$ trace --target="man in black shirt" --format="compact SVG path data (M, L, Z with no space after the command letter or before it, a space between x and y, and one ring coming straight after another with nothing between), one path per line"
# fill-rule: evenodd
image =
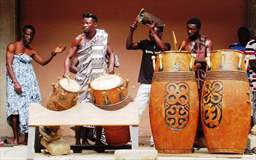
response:
M134 21L130 26L130 28L126 42L126 48L129 50L134 50L141 49L143 53L141 63L139 76L138 81L140 83L135 100L137 102L140 104L139 108L139 115L141 116L145 108L148 106L149 102L150 92L152 79L154 70L153 71L152 56L153 56L161 52L162 51L170 50L170 44L168 43L163 43L161 40L163 33L164 26L158 26L155 24L151 24L147 25L149 28L149 39L142 40L138 42L134 42L133 40L133 36L135 31L137 27L137 21Z

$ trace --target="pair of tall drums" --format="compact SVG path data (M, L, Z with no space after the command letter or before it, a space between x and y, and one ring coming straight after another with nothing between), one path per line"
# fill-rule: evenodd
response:
M192 57L189 52L167 51L156 57L155 62L155 70L152 83L149 112L152 132L156 149L161 153L187 153L192 152L192 149L198 124L199 114L201 117L201 122L207 146L210 153L243 153L246 147L250 126L249 85L246 76L244 56L241 52L233 50L226 49L213 51L210 58L211 65L211 69L206 72L206 76L201 95L201 103L199 103L197 84L195 77L195 72L191 70Z

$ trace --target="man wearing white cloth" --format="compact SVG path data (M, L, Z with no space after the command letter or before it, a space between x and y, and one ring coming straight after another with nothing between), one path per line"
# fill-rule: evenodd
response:
M103 30L97 28L97 23L98 19L96 15L92 13L85 13L82 15L83 21L82 20L83 28L83 33L76 36L71 45L70 51L66 58L65 63L65 67L64 65L65 71L64 76L69 76L70 71L76 74L76 80L85 91L80 97L80 102L90 102L90 96L87 91L89 83L96 78L106 73L114 73L114 64L113 66L114 58L113 53L110 46L108 42L108 34ZM88 137L89 131L92 131L92 129L85 127L84 129L81 127L76 127L76 144L81 144L80 140L82 131L84 132L85 138L83 139L83 143L88 143L87 139ZM102 127L96 127L96 131L97 135L96 145L101 143L100 139L102 131ZM109 62L107 65L107 61Z

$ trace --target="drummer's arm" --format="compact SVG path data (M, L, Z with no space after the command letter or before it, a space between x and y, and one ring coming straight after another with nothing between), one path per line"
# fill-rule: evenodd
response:
M184 40L183 40L179 48L179 51L184 50L185 50L186 45L186 41Z
M72 59L75 58L78 47L76 39L74 42L73 40L73 42L70 49L69 48L69 52L65 60L64 65L64 76L68 76L70 71L71 63Z
M112 49L110 45L108 43L107 48L107 52L109 59L108 72L111 74L115 73L114 72L114 54Z
M130 25L130 27L129 31L126 41L126 49L130 50L135 49L139 49L138 43L133 42L133 37L134 31L135 31L137 27L137 23L139 22L135 21Z
M153 37L155 41L157 46L163 51L171 50L170 49L171 47L169 43L166 43L162 42L162 41L159 36L158 36L156 32L153 28L154 27L150 27L150 30Z
M212 49L212 41L208 39L206 41L206 59L207 65L210 69L211 67L211 63L210 56Z
M78 61L77 57L73 57L71 61L71 64L69 68L70 72L74 73L75 75L77 73L78 69L77 70Z
M211 55L210 54L212 50L212 41L208 39L207 38L206 44L207 48L206 49L206 53L207 57Z

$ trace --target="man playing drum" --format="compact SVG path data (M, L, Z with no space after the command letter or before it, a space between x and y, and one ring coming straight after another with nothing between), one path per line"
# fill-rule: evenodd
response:
M180 50L186 50L190 52L195 58L194 68L195 70L198 87L199 101L200 104L201 91L203 86L203 84L205 77L205 72L207 68L207 63L209 68L210 66L210 59L209 59L212 48L212 44L211 40L207 38L207 37L200 34L201 24L201 23L200 19L196 18L192 18L187 21L186 25L187 29L188 38L184 40L183 41L180 47ZM198 135L201 136L202 132L203 131L198 131Z
M32 60L33 60L43 66L49 63L57 53L61 53L65 50L65 46L58 46L55 50L51 52L50 56L46 59L42 59L42 57L30 45L34 37L35 33L35 28L31 25L24 25L22 32L22 39L11 43L7 46L6 55L6 66L8 75L7 78L7 116L12 128L13 133L14 137L9 143L17 144L21 142L19 142L19 136L18 131L25 134L25 143L27 143L28 123L28 108L29 104L35 102L39 102L41 99L39 87L34 70L33 71Z
M201 22L198 18L192 18L187 21L187 30L188 38L184 40L183 41L181 45L180 50L186 50L190 52L194 55L196 59L194 65L194 67L196 71L196 77L198 82L198 86L199 94L200 95L203 84L204 79L205 75L205 72L207 68L207 63L206 58L209 57L212 49L212 44L211 40L207 38L207 37L200 34Z
M161 39L162 38L164 26L158 26L155 24L149 24L149 39L142 40L138 42L134 42L133 39L134 31L136 30L138 21L136 19L130 26L130 28L126 42L126 48L129 50L134 50L141 49L143 53L141 63L140 71L138 81L140 84L135 100L137 102L140 104L139 108L139 116L141 116L147 105L148 106L149 105L149 101L151 85L153 74L154 68L153 70L152 56L163 51L170 50L170 44L168 43L163 43ZM153 141L151 138L151 145L153 145Z
M70 49L65 61L65 65L64 67L65 71L64 76L69 77L69 73L70 71L76 74L76 80L85 91L80 97L80 102L90 102L90 97L88 91L87 91L89 83L96 78L106 73L114 73L114 58L112 50L108 42L108 35L105 31L101 29L97 29L97 23L98 19L96 15L91 13L85 13L82 15L83 21L82 20L83 28L83 33L79 34L73 41ZM81 138L81 131L85 132L84 134L85 138L83 138L83 143L88 143L87 139L89 132L93 130L85 127L84 130L80 127L76 127L76 144L81 144L80 140ZM96 127L96 131L97 135L96 145L102 144L100 140L102 133L102 127ZM106 57L110 57L108 60L109 64L106 63L107 60Z

